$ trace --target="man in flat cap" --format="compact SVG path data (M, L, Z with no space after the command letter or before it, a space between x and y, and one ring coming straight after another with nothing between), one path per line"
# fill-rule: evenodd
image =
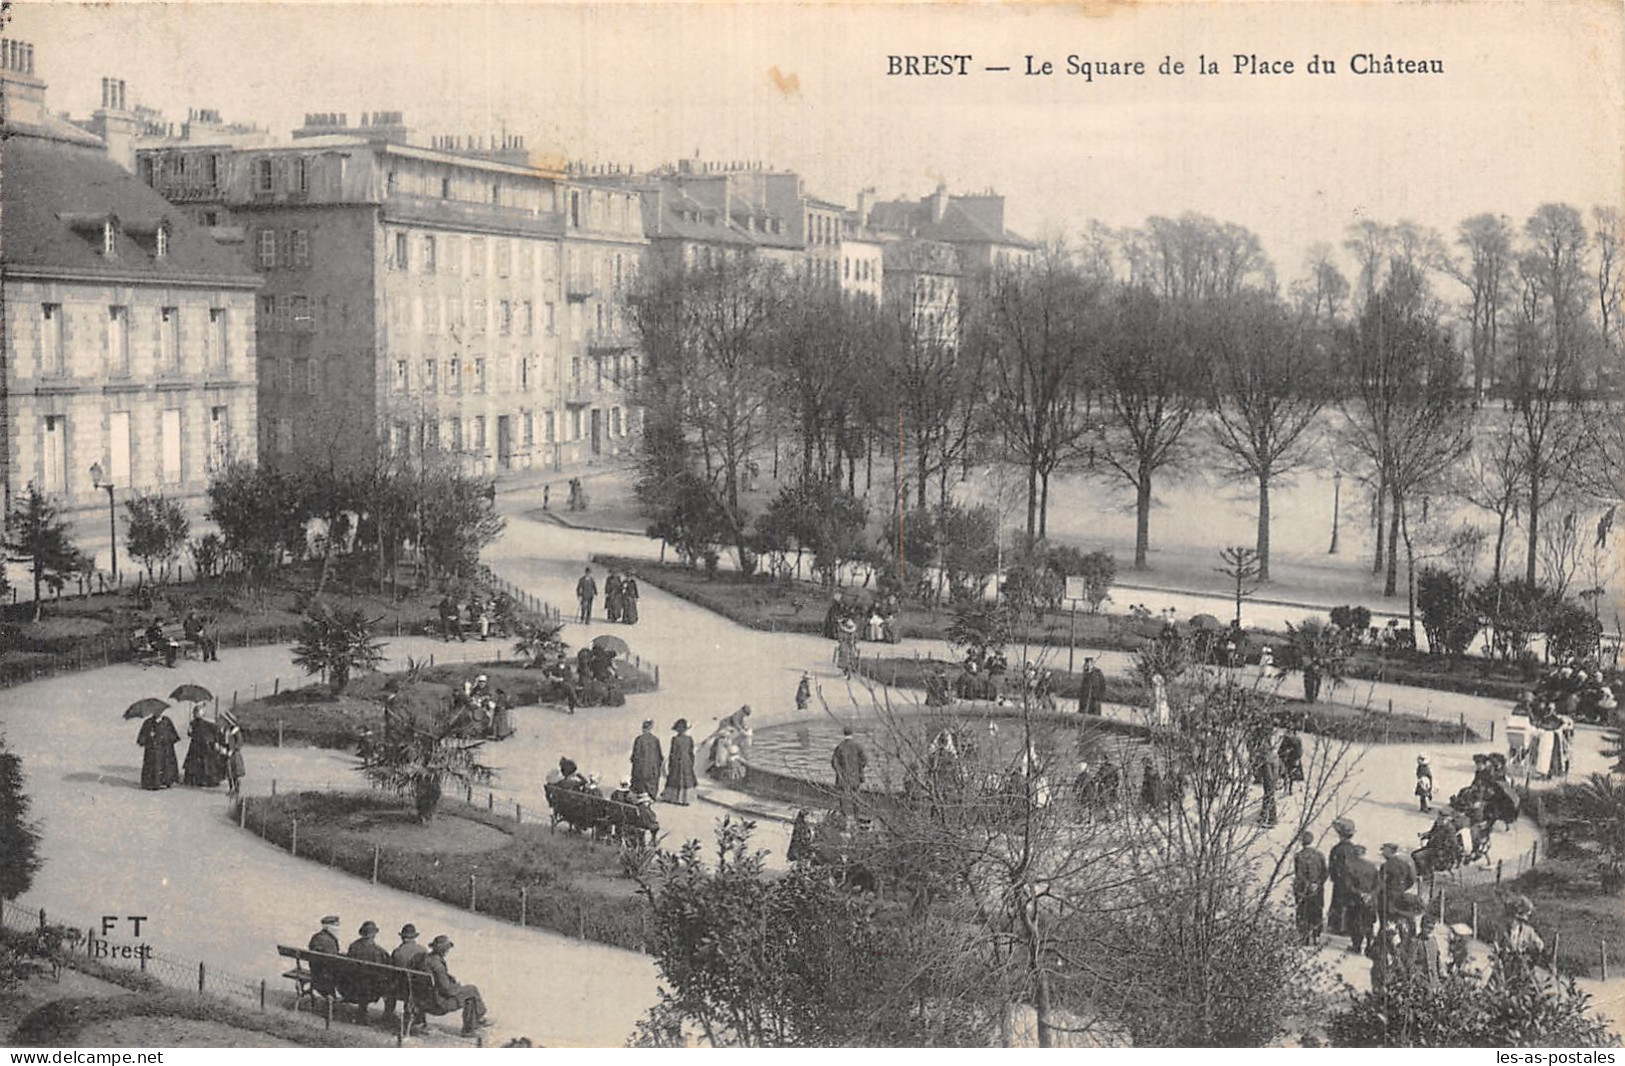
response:
M321 920L321 929L310 937L307 947L310 952L337 956L342 953L337 934L340 919L338 915L326 915ZM310 964L312 989L318 994L328 998L335 992L335 981L333 968L313 960Z
M380 975L371 979L357 976L346 982L344 998L357 1006L357 1023L366 1024L368 1008L372 1002L383 997L390 984ZM379 929L375 922L367 920L360 926L358 938L351 943L346 952L347 957L370 963L385 965L390 965L390 954L375 941Z
M478 1029L493 1024L487 1016L486 1007L476 986L460 984L449 971L446 956L454 944L446 935L436 935L429 945L429 952L423 961L423 967L431 976L433 983L434 1007L437 1014L461 1008L463 1020L462 1035L471 1037Z
M1417 882L1417 872L1410 856L1403 854L1397 844L1391 842L1381 845L1383 860L1380 868L1381 880L1379 912L1385 923L1392 918L1401 899Z

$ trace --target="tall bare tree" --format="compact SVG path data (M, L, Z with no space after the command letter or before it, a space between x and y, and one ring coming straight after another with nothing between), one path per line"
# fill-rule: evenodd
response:
M1203 349L1210 381L1211 426L1224 474L1233 479L1255 483L1258 493L1256 546L1260 581L1270 581L1271 491L1309 459L1319 415L1330 397L1329 353L1323 342L1272 298L1259 294L1244 294L1230 299L1211 301L1204 310Z
M906 291L886 298L879 310L877 388L873 395L887 399L889 410L877 411L878 433L888 439L902 437L893 445L911 452L917 506L924 508L932 478L937 480L940 501L946 503L949 475L972 442L973 430L986 393L983 375L984 346L963 343L959 314L921 316Z
M1482 397L1487 383L1495 381L1497 371L1498 338L1504 299L1514 266L1512 226L1506 218L1485 213L1466 218L1458 227L1456 243L1461 249L1460 256L1445 259L1446 272L1468 290L1461 309L1467 325L1474 397Z

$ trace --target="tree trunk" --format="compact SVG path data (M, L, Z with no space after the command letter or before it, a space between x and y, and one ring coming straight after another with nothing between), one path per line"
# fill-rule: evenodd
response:
M916 467L917 483L916 489L917 505L923 511L927 505L928 479L929 466L928 447L925 439L921 438L917 443Z
M34 608L33 621L37 623L42 619L43 600L41 596L43 567L37 556L34 561L33 575Z
M1528 503L1528 538L1525 579L1531 587L1535 585L1537 574L1540 496L1541 487L1538 471L1531 469Z
M1037 485L1038 475L1037 464L1029 463L1027 473L1027 513L1026 530L1029 541L1033 539L1036 533L1037 525L1037 515L1038 493Z
M1134 569L1146 570L1149 542L1149 516L1152 500L1152 488L1149 475L1143 473L1136 487L1136 535Z
M1379 475L1377 490L1375 499L1376 505L1374 517L1375 541L1376 545L1372 569L1374 575L1382 572L1384 561L1384 521L1387 492L1387 479Z
M1041 478L1038 537L1041 541L1047 537L1047 509L1049 489L1050 472L1046 470L1041 473Z
M1399 494L1397 487L1393 492L1393 505L1389 518L1386 569L1384 585L1384 597L1393 597L1397 592L1397 548L1400 531L1400 505Z
M1268 583L1270 579L1270 540L1271 518L1270 487L1269 477L1266 473L1259 478L1259 498L1256 539L1256 549L1259 567L1258 580L1262 583Z
M1493 580L1496 584L1500 584L1504 563L1504 553L1508 524L1508 516L1504 509L1498 516L1498 526L1494 557Z

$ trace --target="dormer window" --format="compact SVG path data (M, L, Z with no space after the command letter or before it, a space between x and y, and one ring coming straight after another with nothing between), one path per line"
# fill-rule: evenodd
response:
M103 222L102 229L102 254L106 257L114 257L116 253L117 228L115 222L110 219Z
M169 250L170 230L168 224L159 224L155 238L155 258L162 259L166 257Z

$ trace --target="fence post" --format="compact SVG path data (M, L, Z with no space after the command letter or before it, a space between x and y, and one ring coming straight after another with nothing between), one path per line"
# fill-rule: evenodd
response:
M1505 860L1498 859L1496 865L1496 882L1498 884L1502 881L1503 873L1503 861Z
M1471 924L1473 937L1478 938L1479 924L1479 905L1476 901L1472 903L1471 916Z
M259 1008L263 1013L266 1008L266 981L262 978L259 984Z
M494 812L494 793L488 791L488 811Z
M1490 724L1490 729L1489 740L1493 743L1495 739L1496 723L1494 719L1491 719Z
M522 806L517 800L515 803L515 818L516 824L522 824Z
M277 746L279 749L283 747L284 727L284 720L279 718L277 722Z
M523 928L527 923L528 897L528 887L521 885L519 892L520 918L520 923ZM1606 980L1606 942L1604 942L1604 977Z
M1532 842L1530 863L1531 869L1538 862L1539 844L1538 838Z
M239 797L239 828L246 828L246 823L248 802L247 797Z
M271 781L271 794L273 798L277 795L277 779L273 777Z
M1601 976L1603 981L1607 981L1609 977L1607 942L1605 938L1601 942Z
M472 806L472 786L465 784L465 802Z
M298 830L298 819L294 817L291 822L290 855L297 858Z
M654 680L658 688L660 681L660 668L658 664L654 664Z
M198 965L198 991L199 995L204 995L206 979L205 963L200 961Z
M477 913L477 888L476 875L469 874L469 909L471 913Z
M378 883L378 876L380 861L380 846L375 844L373 850L372 864L371 883L375 885Z

